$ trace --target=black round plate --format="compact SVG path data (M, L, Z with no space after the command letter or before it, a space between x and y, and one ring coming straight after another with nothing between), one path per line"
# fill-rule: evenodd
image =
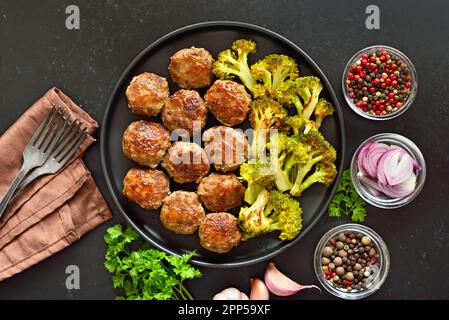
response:
M128 108L125 93L126 88L133 76L148 71L161 75L169 81L171 93L178 89L171 79L167 69L170 56L180 49L193 46L206 48L216 57L219 52L230 47L233 41L240 38L251 38L257 42L257 53L250 57L251 63L270 53L286 54L295 58L299 65L301 75L314 75L320 78L324 86L323 96L334 104L337 111L334 116L325 120L321 131L337 151L337 168L342 171L345 144L343 118L335 94L323 73L310 57L294 44L276 33L257 26L235 22L206 22L185 27L170 33L154 42L135 58L120 77L110 97L104 118L101 133L101 156L102 166L107 184L117 207L126 219L140 234L144 238L157 248L172 254L180 254L194 250L198 250L191 261L197 265L215 267L232 267L248 265L265 260L292 246L307 234L325 211L335 191L338 181L331 187L313 186L303 194L300 200L303 211L303 229L298 237L289 242L281 242L275 233L254 238L244 242L226 254L219 254L208 251L200 247L197 234L187 236L177 235L165 229L159 219L159 212L145 210L127 200L121 193L123 178L128 170L136 165L122 154L121 141L123 132L131 122L145 117L133 115ZM207 127L216 124L216 120L210 115ZM195 190L195 185L183 185L184 189ZM177 189L181 186L172 183L171 190ZM158 117L152 121L161 121Z

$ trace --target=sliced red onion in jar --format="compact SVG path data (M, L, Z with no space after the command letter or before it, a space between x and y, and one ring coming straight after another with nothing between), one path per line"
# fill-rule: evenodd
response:
M413 173L411 177L409 179L402 183L398 184L394 186L387 186L385 185L380 182L378 184L381 191L386 195L393 198L402 198L407 196L413 192L416 187L416 175Z
M379 182L385 185L389 186L393 186L401 183L409 179L413 172L413 165L411 156L402 148L393 148L384 153L379 160L378 164L377 173L377 177Z
M413 166L414 170L419 170L423 167L414 159L413 160Z
M380 188L377 182L373 181L371 178L364 176L360 171L357 175L359 180L360 180L365 186L374 196L379 197L381 196Z
M395 145L389 146L383 143L372 142L366 145L362 148L357 159L358 172L357 176L367 189L375 196L380 197L382 193L388 197L397 198L402 198L412 193L416 186L416 176L415 171L421 169L419 163L403 148Z
M376 144L373 143L369 143L365 145L364 145L360 151L360 152L357 159L357 163L358 169L363 175L368 176L368 173L364 166L366 161L366 155L369 150Z
M363 161L364 167L366 172L366 176L370 177L375 179L377 177L378 165L379 160L385 152L389 150L389 146L385 144L375 142L374 144L373 142L371 148L368 149L365 155L365 159Z

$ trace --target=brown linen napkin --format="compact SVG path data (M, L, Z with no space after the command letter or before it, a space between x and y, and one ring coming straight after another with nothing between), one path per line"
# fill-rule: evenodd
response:
M61 172L55 175L44 176L28 187L16 201L8 207L0 221L0 281L20 272L41 261L68 246L101 223L110 219L112 215L107 205L94 182L89 171L80 158L89 145L95 141L92 135L98 127L97 122L58 89L52 88L17 120L0 138L0 196L6 193L8 187L22 165L22 153L25 146L49 110L55 105L63 107L67 113L83 122L87 128L89 135L76 154Z

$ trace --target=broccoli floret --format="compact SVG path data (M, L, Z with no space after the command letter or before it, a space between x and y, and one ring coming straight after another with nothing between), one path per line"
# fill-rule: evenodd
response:
M283 121L287 114L286 110L277 102L271 99L258 99L260 100L255 100L251 103L249 119L251 126L253 129L253 137L250 149L250 155L256 159L262 159L264 154L264 150L269 138L270 129L280 129L283 125Z
M263 234L279 230L281 232L279 236L280 240L290 240L298 235L302 227L302 221L301 217L302 211L298 201L287 194L284 194L276 190L270 192L262 188L259 193L253 205L249 207L242 207L239 214L239 225L243 232L243 240L245 240Z
M265 218L264 211L265 207L269 200L270 194L265 188L261 188L253 204L249 207L241 207L238 219L240 227L244 234L243 240L256 236L263 234L267 229L269 225L269 221Z
M260 161L250 161L252 162L243 163L240 167L240 176L246 181L248 185L245 194L244 199L247 203L252 204L254 203L260 191L264 188L270 190L275 187L275 181L272 172L268 163L264 163Z
M304 119L304 128L303 133L306 134L311 130L318 130L318 126L315 121L306 119L305 121Z
M307 149L302 146L294 137L290 137L282 133L276 133L271 136L268 146L270 153L270 165L272 169L277 189L282 192L290 190L293 184L292 180L298 167L302 167L305 163L304 160L307 160Z
M326 100L324 99L319 99L314 111L315 118L315 122L318 129L320 127L324 118L333 114L335 110L332 104Z
M299 188L299 194L300 194L314 183L321 183L327 187L331 185L335 179L337 172L335 164L331 162L319 162L316 166L315 171L304 180L301 184Z
M306 134L304 134L297 137L298 141L306 148L306 156L303 160L305 164L297 169L295 180L289 194L295 196L301 196L301 185L305 177L312 169L314 165L321 163L320 166L333 166L336 158L336 151L324 138L317 130L311 130Z
M297 87L297 91L303 101L304 106L303 113L305 119L310 119L318 102L319 96L323 88L319 78L312 76L301 77L296 79L295 82Z
M253 91L253 87L256 85L256 81L251 74L251 72L248 63L248 55L256 51L256 44L253 40L241 39L234 41L230 49L225 50L219 53L217 59L214 63L213 72L217 78L224 79L233 79L236 75L250 91Z
M292 106L296 107L297 115L302 117L303 108L303 104L297 90L297 85L295 81L289 80L283 83L277 88L276 93L276 99L282 104L286 106Z
M307 134L311 130L318 130L321 125L324 118L333 114L334 108L331 103L323 99L320 99L317 104L314 111L315 116L315 120L306 119L302 116L295 115L291 116L285 118L284 123L292 130L294 135L299 135L302 133Z
M280 230L279 238L282 240L292 240L297 236L302 228L302 209L298 201L287 194L274 190L270 194L269 202L267 204L264 211L265 215L269 221L269 228L265 232L270 232Z
M319 78L311 76L306 76L304 77L300 77L292 81L290 80L285 82L280 85L276 92L276 98L281 104L289 106L294 105L297 112L297 116L300 116L309 121L319 101L319 96L323 88ZM321 116L322 109L318 112Z
M277 88L288 79L294 79L298 77L299 71L295 60L289 56L277 54L270 54L265 57L251 66L251 72L254 78L261 83L256 85L258 88L253 93L255 97L275 97Z
M290 116L286 117L284 123L290 128L293 133L293 135L298 135L303 131L305 122L302 116L296 115L292 116Z

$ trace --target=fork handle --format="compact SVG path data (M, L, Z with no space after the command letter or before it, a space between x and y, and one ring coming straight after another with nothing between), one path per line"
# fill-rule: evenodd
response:
M19 185L25 176L30 170L31 169L25 166L22 166L22 167L16 176L0 203L0 219L3 214L11 199L11 198Z
M26 178L24 178L17 188L10 200L10 203L14 201L22 192L27 186L33 182L38 178L41 176L48 174L52 174L43 172L36 173L37 168L36 170L35 168ZM1 214L0 216L1 218Z

